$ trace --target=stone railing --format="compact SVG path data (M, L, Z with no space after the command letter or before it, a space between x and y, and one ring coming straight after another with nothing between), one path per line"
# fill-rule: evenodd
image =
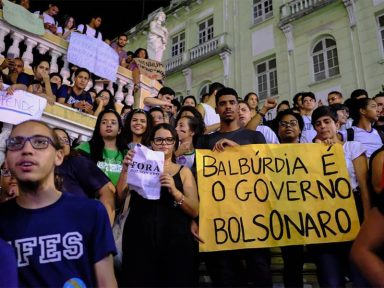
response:
M288 22L292 19L296 19L296 18L310 13L317 9L333 2L338 1L336 0L295 0L291 1L287 2L289 3L283 4L280 8L281 13L281 17L280 17L282 22Z
M165 68L167 72L188 64L189 62L198 60L212 54L216 53L225 46L226 42L226 34L222 34L204 43L192 48L180 55L171 58L165 61Z
M51 57L50 72L59 72L63 77L64 84L69 84L68 78L70 77L69 63L66 58L68 46L68 42L63 39L52 34L48 33L41 37L19 29L9 24L3 20L1 9L0 12L0 64L5 56L10 55L23 58L24 64L24 72L32 74L31 64L34 62L34 49L41 55L47 54ZM72 138L78 138L87 139L92 135L96 120L95 117L77 111L69 107L56 103L53 105L48 105L43 114L42 119L52 126L64 128L68 131ZM139 89L135 92L134 97L129 95L133 95L133 91L134 85L131 71L120 66L116 75L117 80L115 82L117 89L113 91L113 83L109 81L108 88L115 96L116 102L121 104L125 103L139 107L143 107L143 98L150 96L155 97L161 87L158 81L150 79L142 74L140 77ZM0 134L0 142L7 138L12 125L5 124ZM0 143L0 163L2 163L2 154L5 150L4 143ZM7 48L4 40L8 35L11 40L11 45ZM103 87L103 83L98 83L93 87L99 92ZM128 93L123 93L124 86L128 89ZM63 64L59 65L60 58Z

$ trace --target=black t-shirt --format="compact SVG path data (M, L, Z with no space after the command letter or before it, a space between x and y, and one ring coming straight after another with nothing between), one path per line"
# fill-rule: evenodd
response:
M218 141L224 138L231 140L235 142L240 145L255 144L265 144L266 141L262 133L254 131L248 129L240 128L234 131L222 133L217 131L211 134L205 135L198 140L196 147L198 149L212 149L216 143Z

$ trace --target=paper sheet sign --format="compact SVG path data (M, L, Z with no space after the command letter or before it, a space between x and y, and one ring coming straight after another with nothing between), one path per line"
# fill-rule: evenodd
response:
M355 204L344 157L342 145L327 146L322 144L278 144L262 145L258 144L229 148L221 153L208 150L196 150L198 188L200 200L200 210L199 233L205 243L200 245L200 251L213 251L319 243L349 241L355 238L359 230L359 223Z
M116 81L116 74L119 66L118 55L109 45L95 38L78 33L72 33L70 39L68 50L67 58L69 62L76 65L87 69L99 76L112 81Z
M15 125L27 120L34 119L40 119L48 101L44 98L27 92L26 91L16 90L13 95L7 95L5 91L0 91L0 121L11 124Z

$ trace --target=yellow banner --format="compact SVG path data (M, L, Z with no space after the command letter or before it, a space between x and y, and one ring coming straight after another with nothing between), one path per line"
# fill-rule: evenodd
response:
M200 208L199 233L205 243L200 245L200 251L204 252L239 249L348 241L355 238L359 230L359 223L355 204L344 157L342 145L327 146L322 144L280 144L258 145L254 144L229 148L224 152L213 152L209 150L197 150L196 155Z

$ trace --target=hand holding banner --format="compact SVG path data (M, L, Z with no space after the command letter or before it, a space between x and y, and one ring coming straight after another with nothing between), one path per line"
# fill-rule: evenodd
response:
M322 243L349 241L355 238L359 230L359 222L345 161L342 145L327 146L322 144L271 144L267 145L249 145L227 148L225 153L215 152L208 150L196 150L198 184L200 200L200 237L206 241L200 244L200 250L204 252L226 250Z
M135 154L132 162L128 168L128 180L127 180L130 190L134 190L145 199L156 200L160 199L160 189L161 191L160 176L164 170L164 154L165 153L151 150L142 145L138 144L134 147Z
M0 91L0 121L11 124L15 125L27 120L34 119L40 119L48 101L44 98L21 90L17 90L11 95L7 95L5 91Z

